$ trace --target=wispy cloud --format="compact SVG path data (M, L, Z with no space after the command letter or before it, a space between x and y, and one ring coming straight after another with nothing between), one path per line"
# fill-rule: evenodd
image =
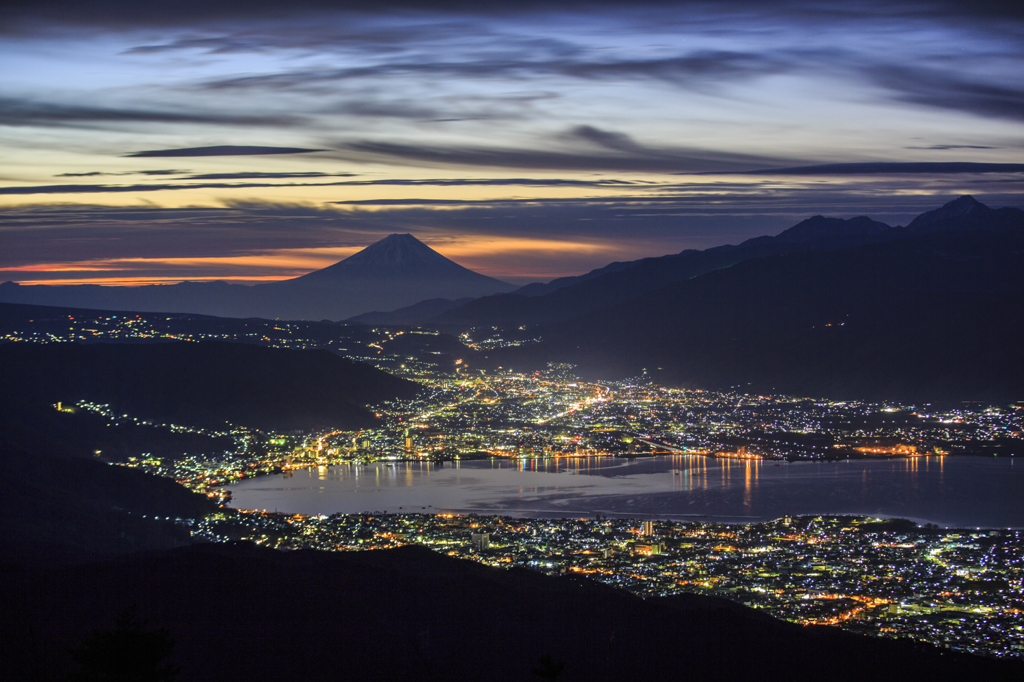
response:
M336 173L312 172L248 172L226 173L214 173L190 175L183 180L241 180L274 179L309 178L350 177L356 175L352 173Z
M955 144L935 144L937 145L921 146L908 146L903 148L913 150L928 150L943 151L961 149L996 149L998 148L993 146L979 145Z
M125 155L129 157L197 157L220 156L269 155L284 154L297 154L319 152L325 150L287 147L231 145L219 145L215 146L142 151Z
M351 177L355 175L346 173L334 174L311 172L288 173L258 172L237 172L186 176L180 184L156 183L123 185L107 184L79 184L0 187L0 195L71 194L131 193L207 189L242 189L288 187L397 186L444 187L494 186L568 187L601 188L644 185L633 181L612 179L585 180L506 178L496 179L390 179L328 182L235 182L191 182L195 180L237 180ZM80 174L87 177L93 174Z
M221 126L295 126L305 121L303 117L291 115L256 115L236 113L224 113L197 111L178 111L166 109L99 107L36 101L6 97L0 97L0 126L65 127L90 127L107 124L146 123L181 124L197 124Z
M191 172L186 170L161 169L155 170L146 170L115 172L104 172L98 171L82 172L78 173L72 172L56 174L52 177L88 177L111 176L141 175L150 176L164 176L183 175Z
M519 168L553 170L658 172L690 172L736 170L786 164L790 160L708 150L669 147L659 148L640 145L624 134L601 130L591 126L579 126L556 138L568 143L563 150L549 148L505 148L480 146L407 144L367 140L343 142L335 145L335 157L351 161L420 164L443 167L471 166L497 168Z
M224 29L242 21L260 24L269 21L279 23L328 17L334 14L365 15L370 8L361 0L293 0L285 6L275 0L180 0L172 6L155 3L126 4L121 0L91 0L87 2L68 2L64 0L35 0L30 3L10 3L5 31L22 33L41 29L41 25L132 28L170 28L199 26ZM753 16L767 15L777 20L804 21L809 23L882 17L925 17L935 19L1014 19L1024 17L1024 10L1019 3L1000 0L981 0L967 4L954 0L899 0L893 3L874 0L856 0L838 5L824 0L778 0L767 7L758 0L724 0L711 6L716 13L737 21ZM398 16L437 17L497 16L512 17L535 13L555 15L577 12L622 12L622 3L614 0L521 0L514 4L498 0L391 0L384 6L371 8L376 12ZM222 53L251 50L253 41L242 34L230 41L199 35L187 39L167 41L137 48L150 51L187 48L213 50ZM709 9L708 3L697 0L641 0L630 5L630 15L663 10L698 16ZM387 32L383 31L372 40L387 42Z
M608 178L585 180L546 178L485 178L481 179L461 178L433 179L404 179L397 178L343 182L338 184L354 186L435 186L440 187L505 186L554 187L575 187L586 188L635 186L649 184L640 181Z
M587 80L608 80L651 79L699 89L714 89L724 82L742 80L786 72L800 67L820 55L812 50L769 50L753 52L698 50L677 56L653 59L632 59L627 57L596 59L588 52L567 45L559 54L536 57L509 48L507 56L480 55L475 59L448 61L428 58L424 55L406 60L385 60L380 63L359 67L297 69L277 73L244 76L204 81L196 87L208 90L236 90L247 89L282 90L305 89L358 80L376 81L400 77L467 79L530 80L547 75Z
M880 64L867 70L873 82L889 90L896 99L922 106L966 112L982 117L1024 121L1024 84L994 84L982 75L966 81L963 76L953 71L888 64Z
M746 173L756 175L826 175L835 176L876 174L891 175L935 174L977 174L1000 173L1024 173L1024 163L945 162L859 162L848 163L823 164L793 167L784 167L746 171Z
M132 193L204 189L231 189L264 188L287 186L279 183L212 183L154 184L111 185L105 184L92 185L88 184L56 185L0 187L0 195L68 194ZM313 183L290 183L288 186L312 186Z

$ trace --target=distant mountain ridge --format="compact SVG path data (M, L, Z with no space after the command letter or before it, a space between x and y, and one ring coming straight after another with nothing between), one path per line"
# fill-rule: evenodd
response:
M750 260L800 251L828 252L890 241L914 238L929 234L962 230L997 231L1024 230L1024 211L1014 208L991 209L968 195L918 217L906 227L893 227L863 216L847 219L813 216L775 236L756 237L737 245L726 245L701 251L687 250L676 254L625 263L617 263L576 278L562 278L555 288L532 285L514 292L483 297L424 322L448 328L494 325L531 325L552 323L635 298L669 285Z
M957 230L1004 231L1024 229L1024 211L1010 207L991 209L967 194L938 208L920 215L907 226L908 231L915 234L924 234Z
M132 287L78 286L23 286L8 282L0 285L0 301L5 302L101 309L189 313L241 318L249 317L315 320L341 320L367 312L400 308L431 298L472 298L515 289L513 285L479 274L448 259L409 234L392 234L334 265L293 279L251 286L235 285L219 282Z
M472 301L472 298L466 298L453 300L440 298L438 299L428 299L409 306L390 311L373 311L349 318L348 322L370 325L390 325L397 326L414 325L421 321L436 317L452 309L460 307Z

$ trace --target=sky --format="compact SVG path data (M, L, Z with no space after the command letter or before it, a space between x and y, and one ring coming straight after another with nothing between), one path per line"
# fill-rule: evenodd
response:
M779 232L810 215L868 216L896 226L965 193L993 207L1024 206L1024 5L1018 2L673 2L404 2L187 0L170 3L44 0L4 5L0 44L0 282L133 284L217 280L251 283L294 277L334 263L390 233L411 233L449 258L482 273L519 284L586 272L611 262L699 249Z

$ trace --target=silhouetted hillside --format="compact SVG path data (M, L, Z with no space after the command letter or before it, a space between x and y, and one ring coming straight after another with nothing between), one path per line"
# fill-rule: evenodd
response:
M644 369L663 380L714 388L736 386L755 392L771 391L850 398L887 398L911 400L1012 400L1024 398L1024 358L1019 345L1020 319L1024 319L1024 232L951 232L829 253L795 253L744 262L545 329L546 344L501 356L504 364L558 360L576 363L589 371L612 376L636 375Z
M367 355L376 354L381 334L364 324L324 321L300 321L284 322L254 318L241 319L190 314L98 310L8 303L0 303L0 338L74 339L76 343L164 343L172 339L190 340L211 339L273 347L293 347L296 343L306 348L317 347L344 352ZM77 334L71 332L71 326L76 328Z
M397 326L418 324L424 320L428 320L452 309L460 307L470 302L471 298L464 298L455 300L441 298L424 300L418 303L388 312L384 311L375 311L362 314L351 318L346 321L370 325L393 325Z
M543 296L565 287L584 281L631 268L646 258L636 261L617 261L578 276L569 276L557 278L545 283L536 282L525 285L511 293L523 296Z
M545 295L537 296L522 295L517 293L492 295L474 300L461 307L451 309L430 320L430 324L443 328L466 328L474 326L516 326L548 323L594 310L611 304L629 300L673 283L750 259L793 250L793 245L771 242L767 242L746 247L721 247L704 251L687 250L679 254L642 260L623 270L617 270L561 287Z
M0 643L8 675L43 680L62 679L74 666L67 650L95 631L112 629L119 613L132 607L152 627L166 628L176 644L168 661L181 667L181 680L229 682L260 680L386 680L392 682L478 681L522 682L564 663L559 682L696 679L725 681L844 682L1019 680L1024 668L1020 663L985 659L908 642L866 638L830 628L807 628L773 620L746 608L699 596L644 600L585 579L553 578L517 569L507 571L449 558L418 547L355 553L278 552L242 546L206 545L69 568L0 570L0 615L8 631Z
M214 508L213 503L170 480L98 461L91 456L100 440L113 437L71 415L58 413L50 406L30 403L6 394L0 398L0 468L4 471L0 488L0 529L6 560L39 560L50 556L87 557L184 544L190 541L188 530L166 519L202 517Z
M268 430L313 429L323 427L355 428L376 423L374 415L364 406L384 399L413 396L418 386L364 364L355 363L322 350L293 350L214 342L195 343L136 344L0 344L0 393L22 396L52 403L85 400L112 405L116 411L137 417L192 426L223 428L226 422Z

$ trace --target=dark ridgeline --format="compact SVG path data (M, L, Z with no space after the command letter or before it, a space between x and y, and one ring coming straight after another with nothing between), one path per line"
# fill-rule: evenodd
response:
M0 646L7 674L41 680L59 679L75 668L71 653L101 632L113 630L120 614L133 613L155 633L165 628L176 644L163 664L180 668L180 680L227 682L261 680L330 680L414 682L467 681L521 682L561 668L560 682L693 679L725 681L842 682L927 680L937 682L1020 680L1024 664L983 658L914 643L857 636L831 627L807 627L786 623L721 599L693 595L645 600L585 578L555 578L519 569L503 570L449 558L420 547L368 552L323 553L305 550L285 553L248 546L210 545L142 554L97 564L35 568L0 567L0 617L6 628Z
M220 282L131 287L77 286L21 286L9 282L0 285L0 302L146 312L194 313L230 317L253 317L304 320L342 320L367 312L400 308L431 298L456 299L477 297L514 289L513 285L482 275L451 261L408 234L392 234L344 260L329 267L294 279L251 286L234 285Z
M550 323L639 297L662 287L749 260L798 251L829 251L863 245L886 239L886 232L892 230L888 225L862 217L847 220L814 216L775 237L759 237L748 240L737 246L727 245L704 250L686 250L681 253L629 262L617 262L578 277L561 278L546 284L531 284L509 294L499 294L481 298L437 316L429 322L441 326L516 325Z
M747 261L800 251L829 252L919 237L938 232L965 231L1024 231L1024 211L1014 208L990 209L971 197L965 196L918 217L907 227L891 227L863 216L847 219L813 216L777 235L753 238L738 245L726 245L701 251L687 250L677 254L609 265L581 276L562 278L546 284L530 284L511 293L484 297L430 319L431 324L442 326L514 325L551 323L640 297L666 286Z
M391 311L373 311L349 318L348 322L373 325L411 326L438 316L450 310L461 307L473 300L472 298L452 299L439 298L421 301L411 306L408 306Z

